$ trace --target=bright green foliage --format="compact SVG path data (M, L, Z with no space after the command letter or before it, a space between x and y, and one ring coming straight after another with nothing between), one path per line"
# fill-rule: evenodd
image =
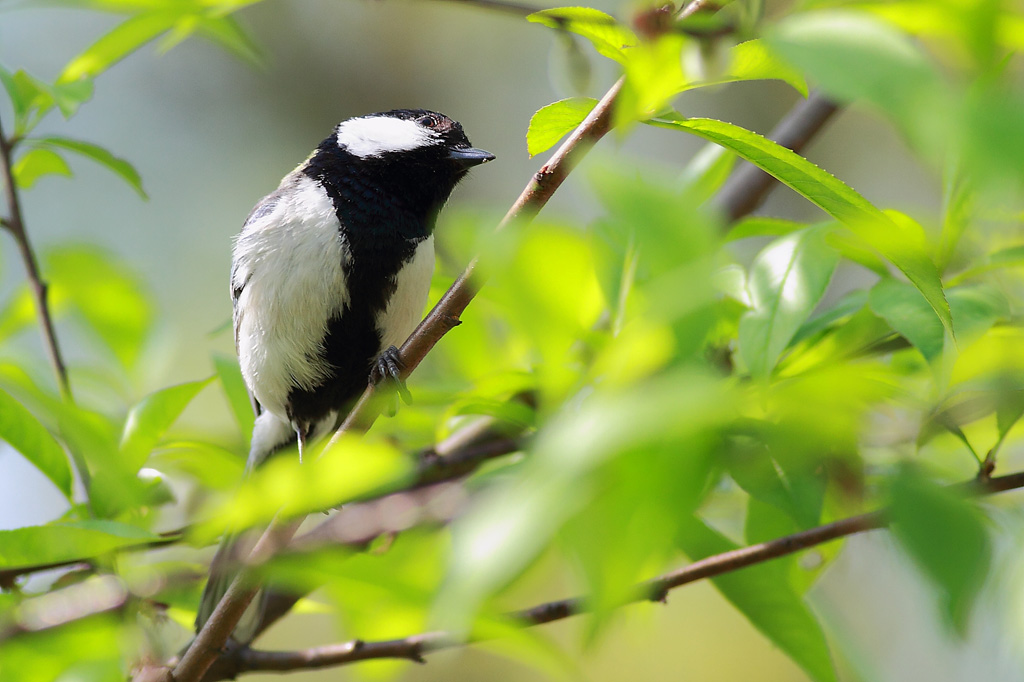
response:
M752 375L762 377L771 372L778 357L821 299L838 262L838 254L825 243L826 230L819 228L809 228L773 242L758 255L751 267L747 288L751 309L740 321L738 338L740 354Z
M98 557L125 546L131 546L158 539L158 537L140 528L111 521L90 520L74 522L60 522L42 526L26 527L0 532L0 568L12 568Z
M205 386L210 383L213 378L169 387L149 395L129 411L122 434L119 451L120 461L125 470L134 473L143 465L147 457L164 434L185 408Z
M533 156L550 148L564 135L577 127L596 104L597 100L590 98L569 98L548 105L537 111L531 119L527 134L527 146L529 154Z
M55 148L70 151L90 159L104 166L125 180L142 198L147 198L143 189L141 178L133 166L125 160L115 156L105 149L96 145L80 141L54 136L48 136L32 139L31 144L44 148Z
M42 148L36 148L23 155L14 166L13 171L16 184L23 189L29 189L36 183L38 179L46 175L56 175L71 176L71 169L60 155L53 151Z

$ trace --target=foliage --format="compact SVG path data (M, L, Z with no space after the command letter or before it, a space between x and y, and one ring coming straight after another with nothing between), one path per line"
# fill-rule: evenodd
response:
M125 399L124 378L135 373L154 334L154 306L136 272L94 246L47 245L41 257L53 316L84 328L95 358L72 365L72 386L95 366L104 368L120 404L89 395L63 397L31 368L0 361L0 436L73 503L64 516L44 525L2 531L0 551L0 672L5 680L117 679L144 655L163 611L187 625L196 607L198 553L182 547L179 562L147 556L176 512L188 520L183 541L205 546L224 530L312 512L405 489L416 477L416 452L485 415L518 440L515 457L496 460L467 477L461 493L471 498L450 525L433 523L365 549L320 546L278 556L261 570L267 580L303 592L325 586L343 633L355 638L390 639L438 628L478 639L503 633L501 652L560 676L574 664L541 634L519 632L507 618L518 590L544 562L559 562L588 607L587 644L601 639L629 602L647 598L642 582L679 565L884 507L891 513L892 535L935 595L936 617L962 636L990 569L998 532L983 507L945 486L991 468L1024 412L1020 201L1024 144L1024 95L1019 88L1020 12L996 0L807 1L770 21L748 12L760 3L739 1L688 18L637 7L630 23L586 6L543 10L526 17L534 25L587 40L624 78L613 121L622 136L643 123L662 136L691 135L713 144L685 169L590 167L573 177L594 190L597 218L588 224L546 218L491 234L487 223L466 218L438 238L463 263L480 247L489 280L461 327L443 341L411 383L418 400L363 438L349 437L313 464L283 455L238 486L253 415L234 358L213 354L210 376ZM802 155L737 125L672 109L680 93L761 78L782 81L805 97L809 83L842 103L869 108L893 126L928 169L945 179L942 207L915 217L876 204ZM69 153L105 166L144 198L142 179L133 166L98 144L35 132L52 111L70 118L92 95L96 77L150 41L164 51L196 33L253 62L260 52L233 15L253 1L83 0L72 4L127 16L69 63L53 82L0 68L13 118L3 132L14 149L11 171L19 193L49 174L70 175ZM838 680L830 639L805 597L821 570L788 557L714 577L714 585L735 608L815 681ZM759 216L726 226L711 203L738 158L755 165L823 211L810 223ZM540 107L525 134L529 155L549 150L594 110L597 92ZM234 415L233 442L180 435L174 423L199 394L218 390ZM44 622L34 616L50 600L96 584L98 574L119 585L76 617ZM27 285L8 294L0 309L0 353L33 326L33 298ZM44 588L24 580L35 568L70 562L76 569ZM895 412L906 422L900 434L883 441L871 432L879 416ZM456 272L440 272L435 299Z

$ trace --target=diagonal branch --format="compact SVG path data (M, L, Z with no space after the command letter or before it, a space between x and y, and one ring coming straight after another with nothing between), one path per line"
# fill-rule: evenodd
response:
M666 600L668 592L683 585L725 574L858 533L886 527L888 523L885 509L844 519L770 541L707 557L639 585L633 602ZM291 671L339 666L366 660L387 658L422 661L425 653L467 644L449 633L438 631L414 635L406 638L372 642L358 640L297 651L267 651L244 649L237 652L238 659L234 674L250 671ZM539 625L568 618L585 612L585 599L577 597L545 603L509 615L525 627ZM1024 487L1024 471L983 481L974 481L953 488L970 497L982 496Z

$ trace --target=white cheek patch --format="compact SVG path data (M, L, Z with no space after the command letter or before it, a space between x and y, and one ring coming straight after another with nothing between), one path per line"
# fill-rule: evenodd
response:
M343 122L338 126L336 135L338 145L359 158L376 157L389 152L401 152L434 145L441 141L436 134L411 120L377 116L350 119Z

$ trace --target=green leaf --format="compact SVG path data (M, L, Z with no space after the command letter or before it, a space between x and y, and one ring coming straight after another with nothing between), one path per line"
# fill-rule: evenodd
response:
M765 38L771 48L806 74L828 94L843 101L864 99L895 120L901 128L919 147L942 142L942 133L949 125L945 88L941 78L919 45L903 33L867 13L837 10L795 14L778 24Z
M900 269L921 292L947 329L952 331L952 318L937 269L928 256L919 234L880 211L849 186L794 152L753 132L731 124L711 119L686 119L676 115L651 120L651 124L693 133L730 149L802 195L844 225Z
M258 45L234 18L229 16L220 17L202 17L197 29L200 34L225 48L237 56L253 64L258 65L262 64L264 59Z
M143 529L119 522L99 520L55 523L49 525L24 527L12 530L0 531L0 568L7 569L98 557L123 547L137 545L159 539L159 537Z
M939 590L940 607L944 615L961 635L965 634L971 609L990 567L992 550L983 517L976 507L948 490L931 482L906 468L891 483L889 513L893 535Z
M719 145L708 143L698 152L691 159L684 168L679 178L681 191L695 197L698 201L705 202L711 199L727 180L735 166L737 156Z
M820 625L799 594L790 586L784 563L768 562L712 578L713 584L754 626L781 649L813 679L819 682L833 682L837 679L826 639ZM716 554L736 550L738 546L697 518L691 517L678 535L678 542L683 551L694 561Z
M0 389L0 437L27 459L52 481L63 494L70 499L72 494L72 475L68 460L61 446L45 427L23 406L7 393Z
M12 73L0 67L0 80L10 99L15 118L15 134L23 134L54 106L53 98L48 94L45 84L31 76L22 70ZM34 109L36 110L35 121L30 121Z
M897 332L918 349L928 362L933 361L942 351L944 344L944 333L943 326L919 291L910 284L899 280L889 278L880 281L872 288L869 297L869 305L872 311L884 319Z
M807 228L807 224L795 221L765 216L753 216L742 219L733 224L726 236L726 242L755 237L781 237L798 231Z
M64 159L57 153L47 149L38 148L29 150L16 161L12 170L16 184L22 189L29 189L42 177L48 175L59 175L71 177L72 173L70 168Z
M740 320L738 338L740 354L753 376L764 377L770 374L778 358L821 299L838 263L838 254L825 243L826 230L821 228L809 228L777 240L766 247L753 262L747 281L747 287L752 307Z
M807 84L800 72L778 58L766 48L761 40L756 39L739 43L730 49L730 66L723 76L706 82L693 83L690 87L699 87L734 82L754 80L779 80L785 82L805 97L809 94Z
M47 136L30 140L31 144L43 147L53 147L74 152L92 160L108 168L123 179L143 198L148 198L142 186L141 178L137 171L129 162L115 156L107 150L100 146L85 142L56 136Z
M216 373L233 414L244 437L248 440L252 433L255 417L253 404L241 373L237 357L216 353L212 357Z
M229 490L235 488L243 477L245 457L210 443L191 441L175 441L160 445L149 458L147 465L158 470L182 473L192 477L205 489Z
M527 16L528 21L559 30L566 30L577 34L591 41L598 53L611 59L622 62L626 59L627 50L637 44L636 35L628 28L620 23L613 17L596 9L585 7L564 7L539 11Z
M119 449L125 472L136 472L142 467L150 453L163 435L200 391L212 381L213 377L202 380L185 383L159 390L147 396L130 410L125 423Z
M90 246L64 246L45 253L46 271L51 281L52 296L66 298L86 323L87 329L96 335L126 368L134 368L155 316L147 288L137 275L106 252Z
M160 9L132 16L107 33L68 63L59 78L58 83L76 82L83 78L93 78L102 73L146 43L172 28L182 15L182 10L164 10Z
M561 100L545 106L538 110L531 119L527 134L527 142L528 152L531 157L545 151L553 146L565 135L577 127L586 117L598 102L595 98L575 97Z

